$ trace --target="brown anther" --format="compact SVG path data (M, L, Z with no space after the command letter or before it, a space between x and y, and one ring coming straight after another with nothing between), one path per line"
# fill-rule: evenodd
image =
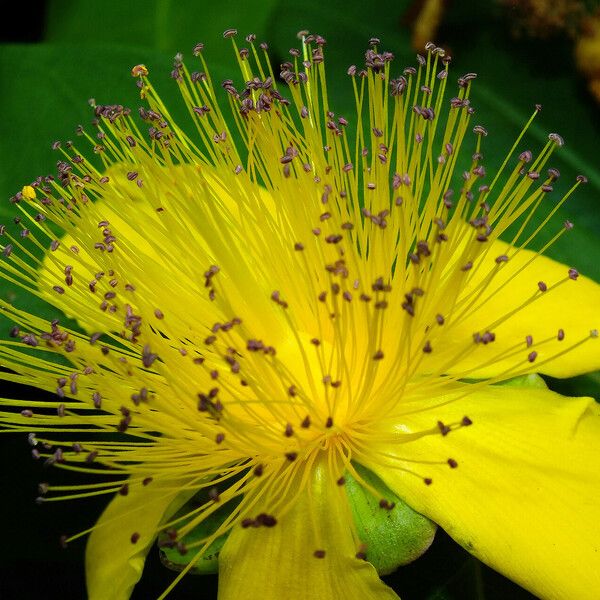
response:
M291 424L289 423L287 423L285 428L284 435L287 437L292 437L293 435L293 428Z
M451 430L451 428L443 423L442 421L438 421L437 424L438 429L439 429L442 436L446 436Z
M545 282L541 281L539 281L537 285L540 292L546 292L547 290L547 286Z
M331 416L327 418L325 425L326 428L331 428L333 425L333 419Z
M451 458L450 458L446 460L448 461L447 462L451 469L452 468L457 468L458 464L457 461Z
M528 356L528 361L531 363L533 363L536 359L538 355L536 351L532 351Z
M433 482L431 478L424 478L423 481L427 486L431 485Z
M464 416L461 420L461 426L468 426L472 425L473 421L467 416Z
M428 354L432 352L432 347L430 341L428 340L425 344L422 349L423 352Z
M548 135L548 139L556 144L558 147L562 147L564 144L564 140L559 134L555 133L551 133Z
M130 540L132 544L136 544L138 541L140 537L140 534L137 532L135 532L131 534Z
M145 368L150 368L155 361L158 357L158 355L151 352L149 345L145 345L142 352L142 363Z
M144 77L148 75L148 70L146 66L142 64L140 64L135 66L131 69L131 73L132 77Z
M256 517L255 522L255 526L259 526L272 527L276 525L277 521L275 517L271 515L265 513L261 513Z
M326 551L321 549L317 550L315 550L313 554L315 558L323 559L325 557L326 553Z
M299 455L295 452L287 452L289 453L285 453L285 456L288 461L292 462L296 460L298 456Z
M310 427L311 423L311 421L310 416L307 415L303 420L301 423L301 427L305 429L307 429Z
M373 356L373 360L380 360L384 358L384 354L382 350L378 350Z
M340 486L344 485L346 482L345 478L342 475L336 482L337 485Z
M571 280L575 280L578 278L579 274L577 270L573 268L570 268L568 271L568 275Z
M557 334L557 338L559 342L560 341L564 340L565 334L563 329L559 329Z

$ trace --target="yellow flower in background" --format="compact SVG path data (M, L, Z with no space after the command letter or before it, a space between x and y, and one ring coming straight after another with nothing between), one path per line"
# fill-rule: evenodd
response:
M56 179L39 178L15 197L16 228L3 227L1 276L77 320L79 327L45 319L3 302L1 308L14 324L11 339L0 344L1 378L57 393L56 402L1 399L0 422L7 431L28 432L35 452L56 466L90 475L89 485L42 485L45 501L109 494L115 496L95 526L64 541L89 533L86 566L89 598L127 598L141 574L146 555L159 534L164 551L179 551L188 562L174 582L218 551L219 598L397 598L377 577L391 569L379 545L402 546L399 531L388 526L404 500L417 514L420 545L397 565L424 552L438 524L471 553L542 598L596 598L600 593L600 518L597 458L600 447L600 407L590 398L566 398L548 390L534 373L566 377L600 368L599 324L600 287L571 269L527 249L544 227L557 230L543 251L573 226L553 223L552 215L585 179L579 176L564 196L555 199L552 154L564 142L554 133L536 155L521 146L526 127L497 173L487 176L483 163L485 128L473 124L469 96L475 74L466 74L448 91L449 56L430 43L416 65L393 76L392 56L371 39L364 66L348 69L357 109L352 115L336 114L327 97L323 38L303 33L301 46L281 68L282 86L271 69L264 43L239 49L230 30L244 82L214 86L199 44L194 50L201 69L190 73L178 55L172 70L196 130L192 135L178 126L154 90L144 65L132 69L146 104L137 117L121 105L95 106L95 135L80 131L93 153L66 143ZM549 216L535 220L540 203L554 203ZM376 522L385 524L379 538L372 533ZM113 474L109 483L92 476Z

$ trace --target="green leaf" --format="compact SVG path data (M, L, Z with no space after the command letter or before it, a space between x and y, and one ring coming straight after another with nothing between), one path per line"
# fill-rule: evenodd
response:
M158 540L161 562L171 570L180 571L188 565L190 561L195 560L197 551L201 549L205 540L214 534L232 512L239 501L230 501L219 508L205 519L180 540L185 546L186 550L182 551L176 547L171 547L167 545L170 541L169 535L163 532L159 536ZM196 561L194 565L189 572L193 574L213 574L218 572L218 556L229 534L222 534L210 543L200 559ZM187 515L200 504L197 498L184 505L178 512L174 519ZM179 529L190 521L190 517L183 519L178 525ZM203 493L204 502L208 500L207 493ZM191 545L195 549L189 549Z
M168 54L180 51L187 53L197 42L202 41L210 44L221 40L223 31L229 28L237 28L244 36L251 32L262 38L276 0L256 0L246 3L229 0L221 0L217 2L199 2L195 0L130 0L126 2L83 2L75 0L53 0L48 5L47 40L51 42L70 43L81 45L114 44L152 48Z
M413 510L390 490L379 478L367 469L358 464L353 464L354 468L365 483L378 493L376 497L349 473L344 475L346 481L345 486L359 539L366 545L367 560L373 564L379 573L385 575L393 572L400 566L410 563L420 557L430 546L434 538L437 526L428 519ZM382 501L388 504L381 505Z
M547 385L544 379L539 375L535 373L524 375L505 380L497 384L498 385L520 387L527 387L537 389L547 389Z

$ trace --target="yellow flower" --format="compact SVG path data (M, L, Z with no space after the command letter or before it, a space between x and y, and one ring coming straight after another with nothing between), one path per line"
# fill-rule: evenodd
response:
M543 228L553 227L550 216L532 227L539 204L552 202L558 172L547 167L562 139L554 133L536 156L521 146L526 127L497 173L487 177L482 161L484 128L473 124L469 97L475 74L460 76L456 91L447 92L449 58L431 43L414 67L393 78L392 56L371 40L365 66L348 70L357 113L339 116L327 98L323 38L306 34L276 81L263 44L239 49L230 30L244 82L214 87L199 44L194 50L201 68L192 74L177 56L173 73L196 129L193 135L178 126L154 90L144 65L132 69L147 105L137 117L121 106L95 106L96 135L81 134L96 155L65 144L56 179L38 179L16 196L17 229L3 228L1 276L78 320L72 327L2 303L2 311L16 324L0 348L1 378L57 393L56 402L1 399L0 421L7 430L29 432L34 451L59 467L91 475L89 485L43 486L47 501L109 493L115 497L90 532L86 560L89 598L127 598L140 576L145 556L158 535L191 558L182 574L202 561L217 540L225 541L219 557L220 598L396 598L369 561L369 538L357 515L356 490L374 498L383 514L393 514L395 496L442 527L471 553L543 598L594 598L600 596L600 518L597 458L600 447L600 409L590 398L565 398L529 381L536 372L564 378L600 367L599 325L600 287L575 271L526 248ZM228 508L216 526L197 541L184 543L223 507ZM563 197L554 201L553 213L585 179L579 176ZM542 251L573 227L567 221ZM110 472L114 480L98 483L92 475ZM191 507L185 503L202 491L205 499Z

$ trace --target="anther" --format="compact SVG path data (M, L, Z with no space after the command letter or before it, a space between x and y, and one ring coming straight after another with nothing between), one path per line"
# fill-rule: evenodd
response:
M573 268L570 268L568 271L568 275L571 280L577 280L579 274L577 270Z
M448 461L447 462L451 469L452 468L457 468L458 464L457 461L451 458L450 458L446 460Z
M556 144L558 147L562 147L564 144L564 140L559 134L555 133L551 133L548 135L548 139Z
M441 421L437 421L437 426L442 436L446 436L451 430L451 428L447 425L446 425Z
M317 550L315 550L313 554L315 558L323 559L325 557L326 553L326 551L321 549Z
M272 527L276 525L277 521L275 517L271 515L264 513L260 513L256 518L254 522L254 526L259 526Z
M526 163L528 163L532 160L533 156L531 151L527 150L522 152L519 156L519 161Z

